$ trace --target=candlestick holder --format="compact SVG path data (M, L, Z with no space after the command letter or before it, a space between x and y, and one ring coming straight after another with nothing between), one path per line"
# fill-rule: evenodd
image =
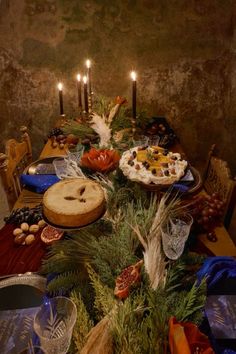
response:
M89 123L90 119L89 116L89 112L86 112L86 110L83 110L81 114L82 122L85 124Z
M92 117L92 105L93 101L92 97L93 99L92 95L93 97L93 92L90 92L92 93L88 95L88 115L90 120Z
M132 118L131 120L132 126L132 135L134 136L136 132L136 119Z

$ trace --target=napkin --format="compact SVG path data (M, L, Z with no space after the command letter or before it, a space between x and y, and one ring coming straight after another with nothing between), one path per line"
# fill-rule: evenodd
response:
M224 256L218 256L216 257L210 257L205 260L201 268L197 273L198 280L201 281L205 276L207 279L207 284L208 292L215 290L222 281L225 281L231 279L236 279L236 260L234 257Z
M23 174L20 176L20 180L23 185L26 186L33 188L37 193L43 193L52 185L56 183L61 180L55 175L31 175Z

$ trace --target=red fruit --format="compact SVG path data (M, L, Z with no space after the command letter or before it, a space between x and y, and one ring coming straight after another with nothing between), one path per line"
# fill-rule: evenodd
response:
M52 244L53 242L61 239L64 233L62 230L55 228L49 225L42 230L41 235L41 240L48 245Z
M76 145L78 143L79 139L73 134L68 134L66 138L66 142L69 144L73 144Z
M206 216L204 216L203 219L203 223L206 224L209 222L209 218Z
M114 291L115 296L116 296L121 299L123 299L127 298L132 287L136 285L140 282L140 279L141 267L143 263L143 260L138 261L135 265L131 265L123 270L116 280L116 285Z
M213 210L215 209L210 208L209 211L209 215L213 216L217 213Z
M204 209L203 209L201 213L203 217L204 216L208 216L208 209L206 208Z

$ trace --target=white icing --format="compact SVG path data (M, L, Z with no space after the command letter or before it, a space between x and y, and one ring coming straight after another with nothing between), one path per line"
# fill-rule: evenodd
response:
M171 184L179 180L184 174L188 163L184 160L181 160L181 155L178 153L169 152L167 157L171 157L173 156L178 159L171 161L171 165L175 170L176 174L171 174L170 168L166 168L162 167L160 168L163 172L168 169L170 174L166 177L165 175L161 176L154 175L151 171L145 168L142 163L137 161L137 157L133 159L134 165L132 166L129 165L128 162L134 151L138 152L138 147L136 147L131 149L124 152L120 160L119 165L120 168L123 172L126 177L133 181L140 182L147 184L153 183L156 184ZM138 164L140 167L139 171L134 166ZM151 151L153 149L149 148Z

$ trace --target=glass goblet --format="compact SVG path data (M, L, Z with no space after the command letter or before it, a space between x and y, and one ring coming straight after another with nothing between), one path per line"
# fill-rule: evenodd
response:
M73 328L76 320L77 314L76 304L68 298L64 297L54 297L54 298L46 300L39 310L35 316L34 321L34 329L40 340L40 344L42 349L44 350L46 354L65 354L69 349Z
M161 229L162 239L163 250L165 254L169 259L174 260L178 259L182 255L184 248L186 242L190 232L191 226L193 222L193 217L189 214L184 214L178 217L170 218L169 219L166 224L162 225Z

